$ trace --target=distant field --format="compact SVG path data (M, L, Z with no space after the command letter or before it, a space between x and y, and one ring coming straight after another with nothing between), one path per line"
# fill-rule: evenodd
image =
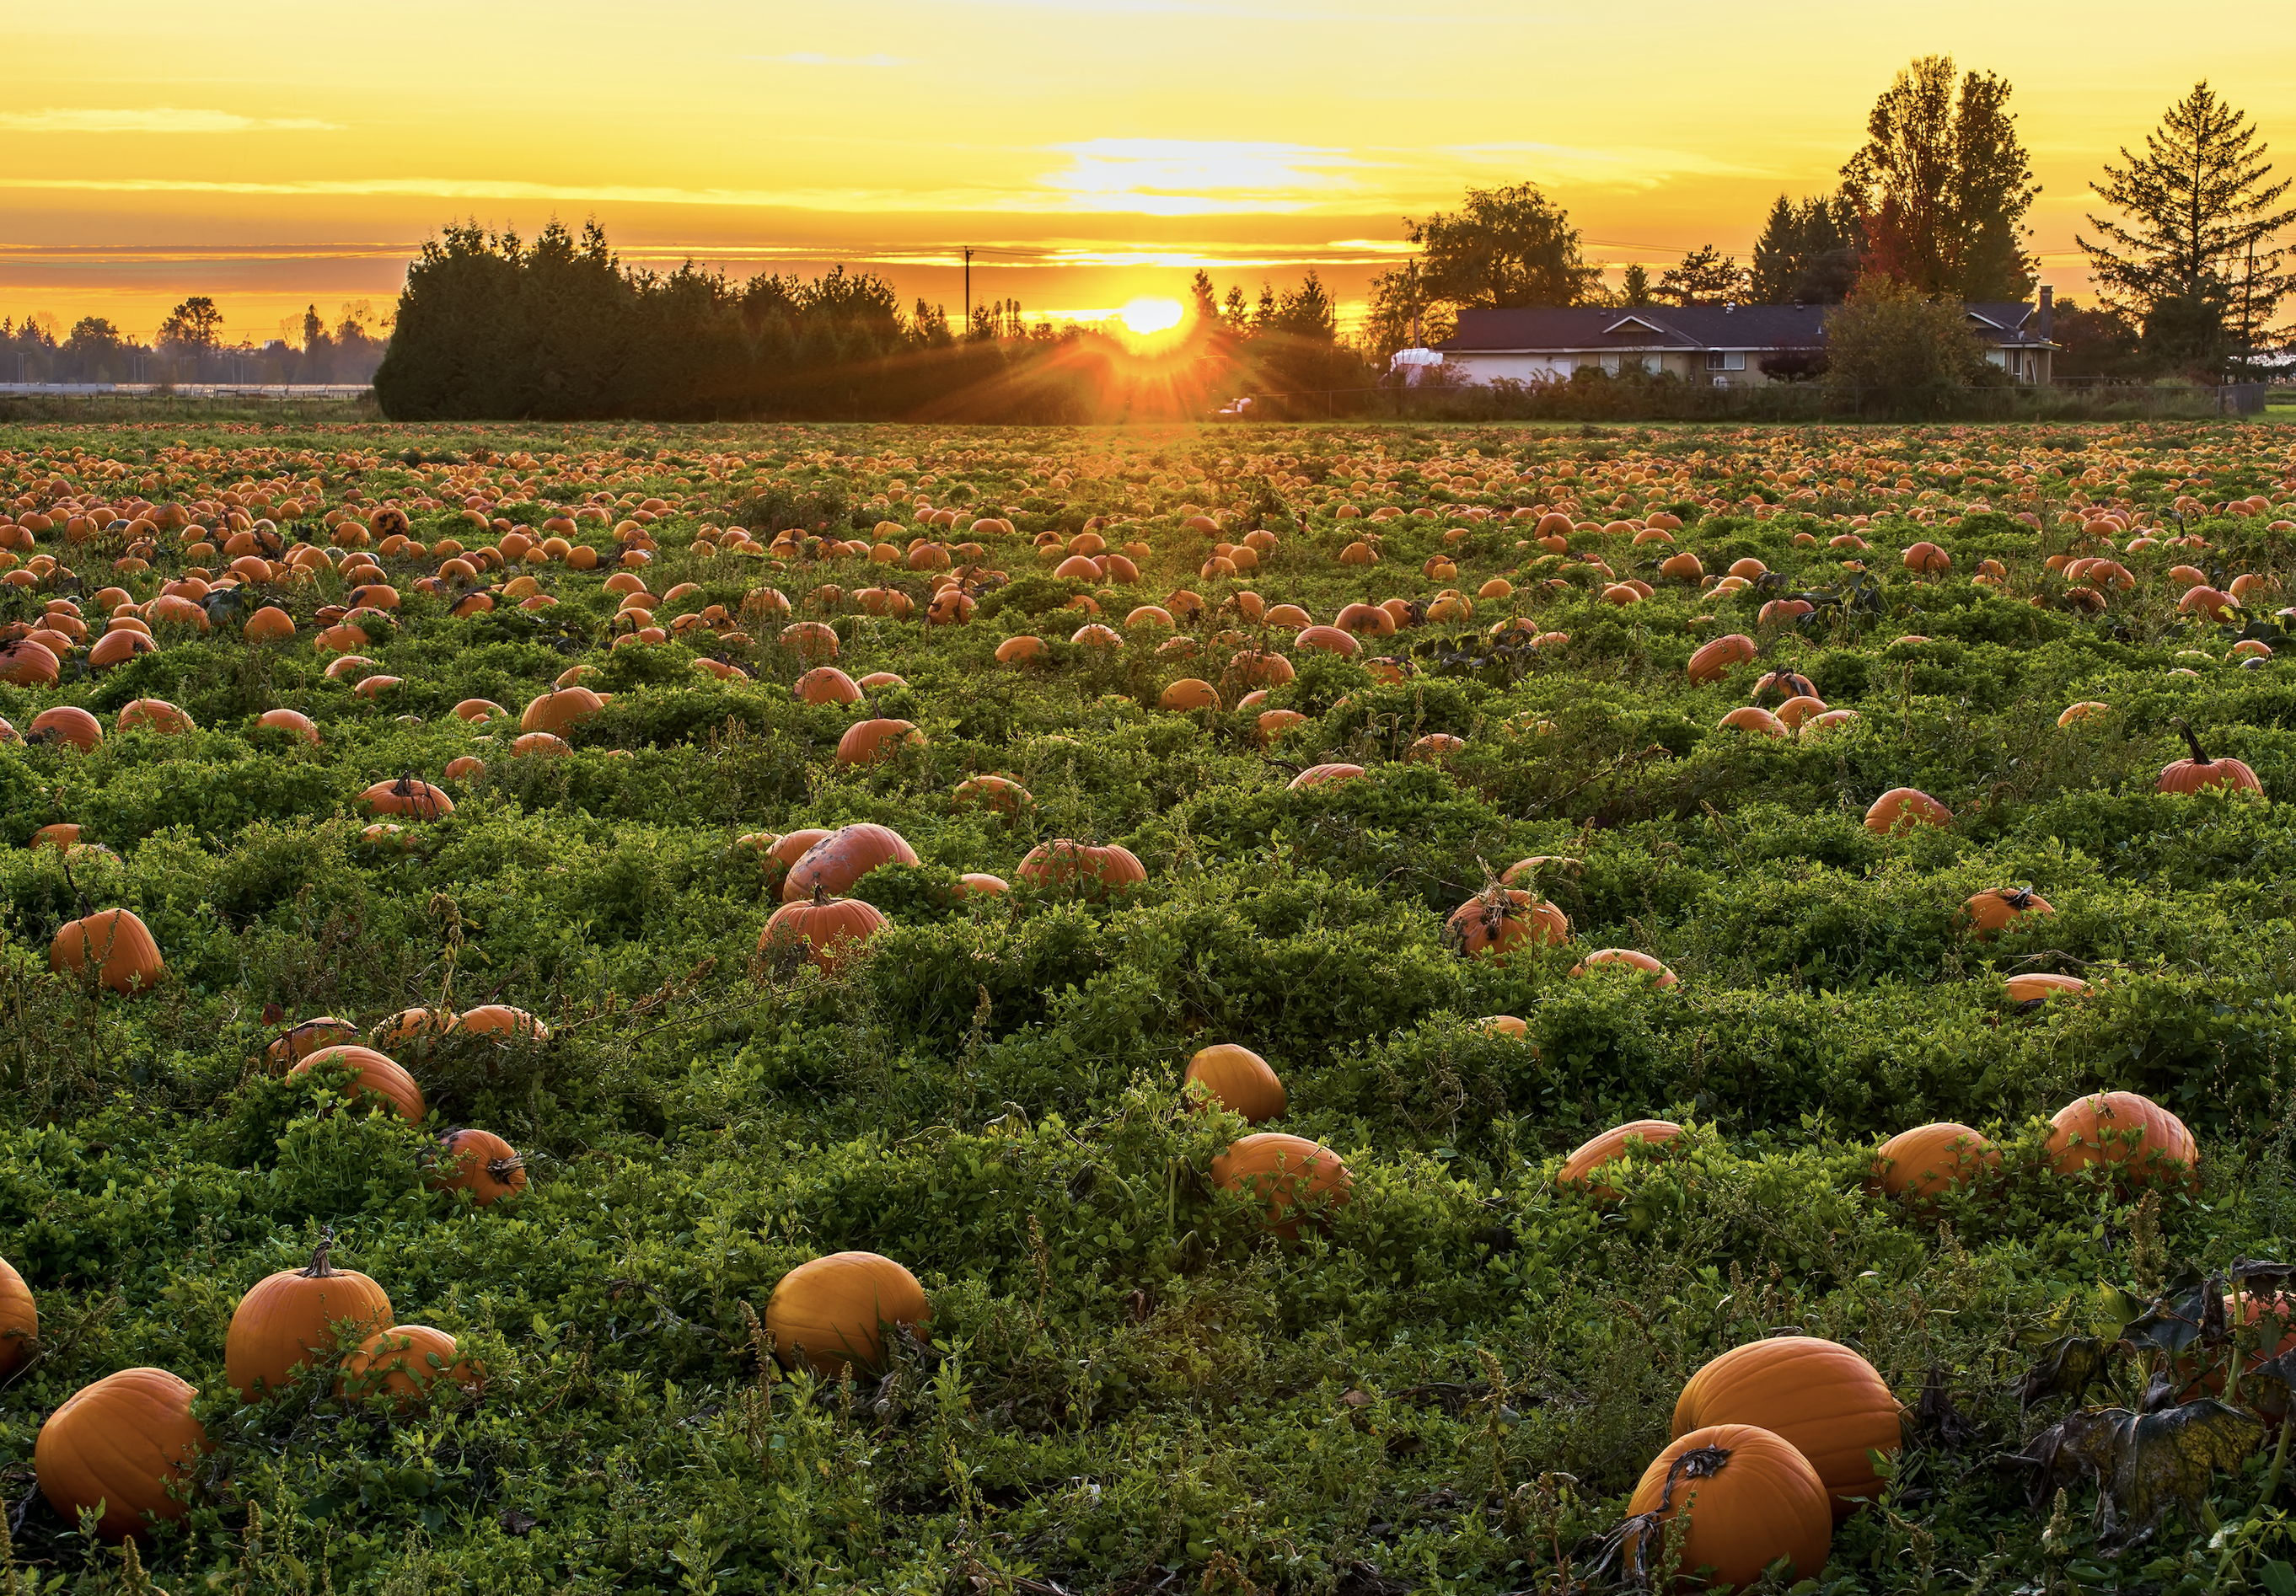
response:
M1726 1349L1794 1333L1843 1344L1839 1388L1787 1370L1704 1414L1778 1428L1816 1462L1800 1525L1692 1510L1685 1567L1724 1530L1766 1551L1827 1546L1823 1591L2281 1588L2291 1559L2259 1414L2287 1406L2272 1323L2225 1341L2215 1281L2139 1315L2188 1273L2289 1256L2296 1004L2296 449L2276 427L928 429L888 426L409 428L171 419L157 426L0 424L0 1254L29 1284L37 1330L0 1280L0 1440L15 1559L49 1591L132 1588L57 1502L160 1512L139 1561L169 1592L1556 1592L1615 1585L1633 1547L1603 1553L1693 1374ZM2155 1379L2170 1418L2097 1428L2106 1469L2177 1428L2176 1492L2122 1494L2101 1524L2094 1477L2014 1464L2081 1400L2135 1410ZM327 1238L389 1305L311 1282L265 1346L242 1299ZM2087 1162L2048 1117L2104 1088L2139 1093L2171 1114ZM198 1388L186 1413L104 1420L93 1397L35 1438L76 1390L147 1365ZM930 1325L890 1265L825 1306L800 1265L855 1250L912 1273ZM1557 1181L1574 1148L1631 1120L1664 1120L1587 1183ZM197 1423L209 1447L166 1494L152 1446ZM461 1127L510 1144L460 1166L500 1202L441 1183ZM391 1322L452 1335L437 1361L365 1338ZM1884 1137L1957 1123L1917 1150L1876 1177ZM1233 1055L1211 1094L1183 1073L1216 1044ZM1821 1486L1879 1500L1830 1526Z

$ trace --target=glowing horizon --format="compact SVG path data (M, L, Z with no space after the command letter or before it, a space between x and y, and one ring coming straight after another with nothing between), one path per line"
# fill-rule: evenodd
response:
M642 34L620 12L500 4L406 11L379 32L365 17L250 0L217 20L135 0L94 0L19 35L40 86L0 113L0 315L104 315L141 337L187 294L207 292L224 307L226 338L263 341L312 303L331 321L348 300L387 310L420 240L461 217L530 235L550 218L598 218L626 260L813 273L841 260L962 315L964 248L972 245L974 300L1019 299L1028 317L1103 321L1138 299L1184 299L1194 269L1256 292L1318 270L1354 320L1370 277L1405 253L1401 218L1454 203L1464 186L1533 179L1570 210L1594 261L1652 269L1710 241L1742 260L1773 198L1831 191L1874 96L1911 56L1937 49L2005 76L2045 191L2030 218L2046 281L2075 294L2087 286L2073 239L2103 160L2142 139L2169 102L2206 76L2276 143L2282 172L2296 169L2296 33L2218 41L2204 29L2162 35L2127 0L2084 13L2079 24L1951 0L1915 18L1840 20L1810 5L1770 4L1752 21L1668 0L1637 20L1632 64L1618 63L1616 23L1591 9L1529 15L1492 0L1458 0L1423 17L1376 0L868 0L833 11L668 0Z

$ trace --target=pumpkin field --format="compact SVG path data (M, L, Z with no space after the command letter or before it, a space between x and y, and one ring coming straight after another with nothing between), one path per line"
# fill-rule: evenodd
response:
M262 426L0 426L0 1592L1223 1593L1467 1596L1713 1585L1831 1592L2296 1592L2286 1416L2296 1376L2296 432L2231 422L2046 428Z

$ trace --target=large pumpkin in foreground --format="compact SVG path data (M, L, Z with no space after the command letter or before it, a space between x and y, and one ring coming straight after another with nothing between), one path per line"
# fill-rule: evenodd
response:
M1902 1443L1898 1404L1875 1370L1857 1351L1827 1339L1806 1336L1782 1336L1742 1345L1711 1360L1688 1380L1676 1404L1670 1432L1677 1438L1714 1425L1751 1425L1773 1432L1806 1457L1833 1498L1833 1516L1844 1518L1857 1508L1854 1498L1874 1499L1882 1487L1867 1452L1896 1453Z
M2132 1183L2142 1184L2156 1180L2197 1181L2197 1148L2190 1131L2175 1113L2138 1093L2110 1091L2079 1098L2054 1115L2048 1147L2054 1170L2068 1174L2097 1164L2116 1165Z
M1687 1519L1677 1547L1681 1588L1698 1588L1709 1583L1745 1587L1782 1556L1793 1563L1788 1581L1816 1578L1830 1556L1832 1526L1825 1490L1808 1461L1790 1443L1763 1428L1743 1424L1719 1424L1680 1435L1646 1468L1628 1504L1629 1518L1657 1514L1657 1535L1628 1534L1623 1547L1629 1573L1654 1574L1661 1565L1664 1535L1675 1519Z
M1344 1207L1351 1197L1351 1175L1337 1154L1314 1142L1283 1133L1260 1133L1241 1138L1213 1161L1210 1173L1217 1186L1261 1200L1265 1228L1285 1240L1296 1239L1305 1216L1293 1211L1303 1206L1331 1208Z
M777 1359L787 1367L801 1359L824 1378L837 1378L853 1363L873 1371L883 1363L882 1325L898 1324L912 1331L930 1321L931 1309L920 1283L906 1268L889 1258L866 1251L846 1251L802 1264L780 1280L768 1303L765 1321Z
M803 957L827 974L832 974L890 922L874 906L860 899L834 899L817 890L809 900L783 904L769 919L758 940L758 952L777 961Z
M420 1085L397 1061L370 1048L351 1044L338 1044L316 1050L293 1065L289 1075L301 1074L326 1064L340 1063L354 1070L354 1078L346 1084L346 1093L355 1101L364 1094L379 1098L412 1125L419 1124L428 1110Z
M1212 1101L1256 1124L1283 1116L1287 1104L1287 1093L1283 1082L1258 1052L1237 1044L1221 1044L1202 1048L1193 1056L1185 1070L1184 1084L1199 1084Z
M124 994L145 993L156 986L164 972L164 963L155 940L141 918L123 908L98 911L63 925L51 944L50 969L81 975L92 963L99 968L98 979L109 989Z
M106 1540L144 1534L147 1514L162 1520L181 1519L190 1510L184 1487L198 1458L209 1449L206 1433L191 1412L197 1390L165 1369L141 1367L120 1371L79 1389L46 1419L35 1443L35 1464L39 1489L61 1516L75 1524L82 1509L103 1503L97 1533Z
M248 1291L235 1311L226 1338L226 1377L245 1400L255 1401L262 1389L275 1392L290 1383L291 1370L332 1351L340 1338L352 1346L375 1329L389 1326L393 1314L388 1295L378 1283L359 1272L335 1268L329 1257L332 1238L321 1241L305 1268L274 1273Z
M1466 956L1488 955L1501 962L1519 946L1533 949L1564 943L1570 935L1568 918L1558 907L1523 889L1497 887L1480 891L1450 913L1446 921L1445 938Z

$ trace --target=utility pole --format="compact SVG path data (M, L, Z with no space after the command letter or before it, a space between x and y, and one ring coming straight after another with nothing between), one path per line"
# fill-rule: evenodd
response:
M969 337L972 322L972 304L970 288L970 268L974 250L968 246L964 251L964 275L966 336Z

